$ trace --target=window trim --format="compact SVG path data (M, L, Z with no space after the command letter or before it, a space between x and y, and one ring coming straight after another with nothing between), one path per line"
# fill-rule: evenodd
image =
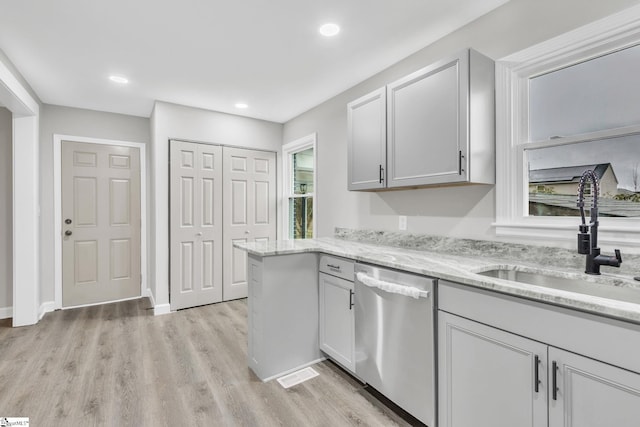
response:
M313 149L313 180L314 192L306 194L313 196L313 206L312 210L313 220L313 237L317 237L317 157L317 133L316 132L283 145L282 150L283 167L282 168L282 209L283 239L288 240L294 239L289 234L290 227L289 220L289 198L297 196L293 194L292 187L292 167L291 156L296 153L311 148Z
M604 54L640 43L640 4L496 61L496 221L493 225L497 236L509 238L522 238L552 241L562 247L575 248L577 225L576 219L572 217L540 217L528 216L527 202L528 186L526 160L523 149L528 141L528 80L534 76L593 58ZM640 218L600 218L599 242L604 246L614 246L638 252L640 243ZM596 132L586 135L569 137L564 141L554 141L559 144L600 137L639 132L640 126ZM532 148L538 144L534 141L526 146Z

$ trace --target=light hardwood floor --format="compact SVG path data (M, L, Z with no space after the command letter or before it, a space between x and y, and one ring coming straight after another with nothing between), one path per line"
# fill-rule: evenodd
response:
M0 416L30 417L31 426L187 426L388 426L409 424L364 390L362 385L331 363L324 362L314 366L320 376L286 390L275 381L263 383L248 369L246 361L246 299L194 308L162 316L153 316L146 298L98 306L48 313L37 325L11 329L10 319L0 320Z

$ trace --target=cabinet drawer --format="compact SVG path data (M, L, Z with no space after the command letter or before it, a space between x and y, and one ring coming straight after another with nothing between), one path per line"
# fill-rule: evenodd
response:
M322 255L320 258L320 262L319 271L325 273L350 281L354 281L354 263L352 260L326 255Z

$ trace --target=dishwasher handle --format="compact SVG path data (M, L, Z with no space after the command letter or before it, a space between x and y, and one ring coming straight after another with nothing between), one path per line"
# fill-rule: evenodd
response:
M358 272L356 275L356 279L361 283L368 287L377 288L390 293L393 293L411 297L417 299L421 297L425 298L429 298L429 291L424 291L414 287L403 285L382 280L372 277L362 272Z

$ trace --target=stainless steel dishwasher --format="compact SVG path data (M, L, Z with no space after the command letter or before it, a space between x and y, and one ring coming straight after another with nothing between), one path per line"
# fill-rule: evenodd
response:
M355 267L355 364L356 375L399 406L428 426L435 426L435 337L434 292L436 279L395 271L358 263Z

